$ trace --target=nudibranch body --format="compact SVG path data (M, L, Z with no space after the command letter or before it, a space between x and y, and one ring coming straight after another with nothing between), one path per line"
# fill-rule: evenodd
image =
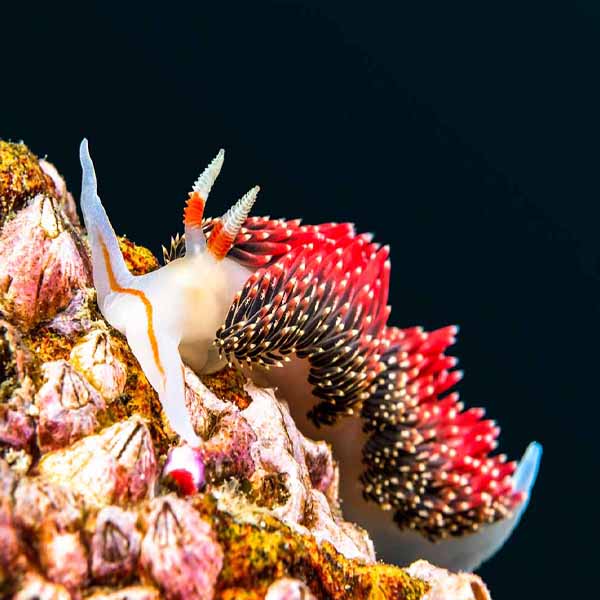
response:
M451 388L462 378L455 359L444 354L458 330L450 326L428 333L419 328L400 329L388 325L389 249L374 242L369 234L357 234L350 223L304 226L300 222L248 216L259 189L253 188L219 219L204 219L204 204L223 163L222 150L195 183L185 210L185 255L144 276L134 277L127 270L115 235L98 196L93 166L84 140L81 149L83 176L81 205L92 251L93 272L99 307L107 320L123 333L160 400L173 429L192 447L200 443L186 412L182 360L198 373L212 372L230 362L248 365L282 387L284 397L303 407L307 397L319 402L308 412L313 425L329 424L342 440L342 485L345 510L361 505L370 514L374 505L391 512L400 530L426 538L428 548L444 549L448 540L455 540L449 553L458 559L451 561L436 556L438 563L472 569L502 546L525 509L540 461L541 447L533 442L518 467L501 455L492 455L500 429L477 408L466 409ZM403 540L387 519L375 535L375 543L399 552L385 551L387 559L404 560ZM360 467L362 471L352 483L343 471ZM432 556L422 545L413 558Z
M159 394L162 405L174 430L192 446L200 442L190 423L184 400L184 381L182 371L182 356L197 372L210 372L225 364L213 344L214 334L225 319L231 299L252 273L248 269L214 250L214 245L207 246L202 229L201 198L207 196L222 164L223 153L219 154L196 183L194 193L186 212L187 251L185 256L171 262L158 271L135 277L126 268L115 234L97 195L95 174L85 140L82 145L81 159L84 173L81 206L92 250L93 273L99 307L107 321L126 336L129 344L151 384ZM234 228L238 219L244 220L258 190L254 189L241 199L226 224Z

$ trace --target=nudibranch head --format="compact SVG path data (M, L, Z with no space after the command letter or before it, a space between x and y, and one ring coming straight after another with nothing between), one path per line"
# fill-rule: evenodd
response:
M198 371L211 371L223 364L213 346L214 333L225 318L230 300L251 273L247 269L226 257L229 242L241 226L239 214L250 206L249 198L256 198L256 188L242 198L230 217L226 214L223 218L222 235L212 235L208 244L202 227L198 225L204 203L221 167L224 153L220 152L195 183L191 200L186 210L186 253L184 257L146 275L134 277L127 269L114 232L97 193L97 181L85 139L81 146L81 160L83 171L81 205L92 253L93 274L99 306L106 320L125 335L132 350L151 384L156 390L173 429L193 446L201 442L193 429L185 405L185 394L181 357Z
M478 408L466 408L452 389L462 376L455 359L444 354L458 331L450 326L429 333L418 327L402 329L388 325L389 248L375 243L370 234L357 234L350 223L328 223L314 226L268 217L248 217L260 188L254 187L219 219L204 218L205 203L224 162L222 149L195 182L184 210L185 236L175 238L166 266L145 276L133 277L125 267L116 238L97 195L95 176L85 140L80 151L84 173L81 204L90 241L99 306L107 320L124 334L159 397L173 429L192 446L200 443L186 411L182 359L198 373L214 371L227 363L247 365L269 377L268 368L293 363L283 387L299 389L303 380L312 387L305 395L318 401L309 413L313 423L324 426L361 418L364 446L349 442L362 454L364 499L390 511L400 529L418 532L431 541L462 537L461 566L473 568L504 543L524 509L539 465L542 447L533 443L519 465L494 452L500 429Z

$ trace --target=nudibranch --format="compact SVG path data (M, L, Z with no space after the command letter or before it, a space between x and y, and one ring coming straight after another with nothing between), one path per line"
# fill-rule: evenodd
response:
M341 460L341 480L344 514L368 527L380 555L397 563L423 556L454 568L472 569L493 554L509 536L526 507L540 461L541 445L532 442L518 465L502 455L492 455L500 429L478 408L465 408L452 388L461 378L455 359L444 354L458 332L454 326L427 332L418 327L403 329L388 325L389 248L373 241L371 235L357 233L350 223L302 225L300 221L248 216L260 188L254 187L220 218L204 218L204 206L225 159L222 149L193 185L184 211L185 249L178 242L165 266L143 276L133 276L126 267L113 230L99 198L94 168L84 139L80 151L83 174L81 205L92 253L93 275L99 308L107 321L124 335L159 398L173 430L194 448L200 441L191 424L184 401L183 361L199 374L213 372L232 362L251 369L252 376L277 386L305 432L314 434L314 426L330 425L332 434L323 436L334 441L334 451Z

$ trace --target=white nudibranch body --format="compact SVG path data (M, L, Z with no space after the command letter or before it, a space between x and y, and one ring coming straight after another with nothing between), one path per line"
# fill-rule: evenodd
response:
M81 205L92 254L93 275L99 307L106 320L123 334L160 401L173 430L193 448L199 445L185 402L184 362L199 374L218 370L229 360L261 367L287 363L285 371L269 370L266 383L277 386L306 434L332 441L340 465L345 514L368 528L381 556L397 564L424 557L454 569L474 569L505 543L527 506L541 458L541 445L532 442L518 466L501 455L492 455L500 429L477 408L466 409L456 393L447 393L461 377L454 359L443 354L454 341L454 326L427 332L417 327L402 329L388 325L389 250L345 222L310 225L266 217L247 218L259 190L255 186L219 219L203 221L204 205L222 165L224 153L220 152L195 182L185 210L185 255L146 275L133 276L127 268L115 234L99 198L94 168L84 139L79 152L83 171ZM318 400L306 420L306 401L313 403ZM326 430L313 428L320 424L336 425ZM201 480L199 470L190 480Z
M180 340L179 348L182 360L198 373L209 373L217 370L227 363L220 357L213 343L215 333L224 321L235 293L240 290L250 274L249 270L226 257L219 261L209 251L205 250L195 255L186 255L169 263L159 270L145 275L142 285L146 287L155 307L166 307L166 315L157 315L157 319L165 321L170 332Z
M250 274L249 270L225 256L228 242L237 236L235 227L254 200L258 189L251 190L234 208L235 225L228 230L229 221L224 218L223 235L214 235L213 244L207 244L201 226L203 204L218 173L223 156L222 151L196 182L186 214L186 255L153 272L140 276L133 276L127 269L114 232L98 196L94 168L84 139L80 152L83 174L81 206L92 252L93 275L100 310L110 324L125 335L131 349L151 384L157 392L171 426L187 443L196 447L200 441L192 427L186 407L182 358L198 373L214 371L225 364L213 346L214 334L224 321L234 295L243 285Z

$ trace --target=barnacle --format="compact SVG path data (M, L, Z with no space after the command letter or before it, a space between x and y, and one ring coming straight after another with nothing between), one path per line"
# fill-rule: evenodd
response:
M466 408L452 389L463 374L454 368L457 360L444 354L455 338L457 327L445 327L429 333L418 327L403 329L388 325L389 250L345 222L303 226L300 221L248 216L260 188L254 187L219 219L204 219L205 203L222 166L225 154L221 151L196 181L184 210L185 236L173 238L162 268L135 277L127 267L121 249L97 193L94 169L84 140L80 149L83 175L81 204L92 251L93 274L99 307L108 322L122 332L159 398L172 427L192 448L202 443L186 409L183 361L199 374L212 374L228 364L250 367L251 377L279 385L289 400L307 381L314 404L308 414L313 425L334 425L356 437L345 437L349 447L339 454L351 454L364 465L360 478L364 500L390 512L399 529L418 533L444 550L449 539L461 538L458 567L473 568L492 554L507 539L526 506L540 460L541 447L533 442L519 465L493 452L500 429L478 408Z

